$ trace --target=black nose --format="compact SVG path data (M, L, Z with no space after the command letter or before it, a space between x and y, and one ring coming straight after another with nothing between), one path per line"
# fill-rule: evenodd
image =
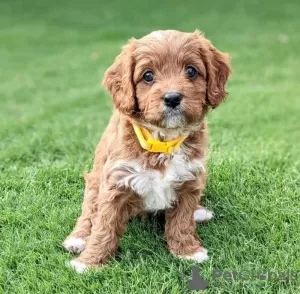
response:
M180 93L176 92L168 92L164 95L164 99L165 105L170 107L174 108L179 105L182 98L182 95Z

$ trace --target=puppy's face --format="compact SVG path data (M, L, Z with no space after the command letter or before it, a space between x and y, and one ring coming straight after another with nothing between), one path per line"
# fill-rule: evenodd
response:
M138 40L133 39L125 46L113 65L107 70L103 83L111 91L115 106L123 113L138 118L148 124L163 128L176 129L199 123L207 112L210 107L215 107L226 97L225 84L230 72L228 55L217 51L210 42L197 32L191 34L174 31L156 31Z

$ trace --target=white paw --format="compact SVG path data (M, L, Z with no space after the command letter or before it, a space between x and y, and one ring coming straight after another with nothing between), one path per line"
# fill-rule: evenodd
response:
M74 270L78 273L83 273L87 270L87 266L85 264L75 260L71 260L69 264L70 267L74 269L76 269Z
M203 247L202 251L197 252L191 255L183 256L178 256L179 258L189 260L195 261L201 263L205 261L209 258L207 254L208 251L204 248Z
M78 253L82 252L85 248L86 241L84 239L80 238L70 237L71 238L66 239L63 244L64 246L69 252Z
M195 221L198 222L204 222L208 221L213 217L213 213L210 211L202 207L200 208L195 211L193 216Z

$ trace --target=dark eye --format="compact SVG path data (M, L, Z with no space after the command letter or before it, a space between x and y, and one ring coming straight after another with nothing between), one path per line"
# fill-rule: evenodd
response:
M190 66L189 65L186 69L186 73L189 78L192 79L196 77L198 73L197 72L197 71L194 67Z
M148 71L144 73L143 78L145 82L149 83L153 81L153 73L150 71Z

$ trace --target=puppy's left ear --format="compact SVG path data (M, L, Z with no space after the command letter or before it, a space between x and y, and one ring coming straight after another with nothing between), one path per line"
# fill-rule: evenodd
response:
M134 44L135 39L131 39L128 44L123 47L121 52L116 58L113 64L109 67L105 73L102 85L108 89L112 96L114 105L117 109L123 113L127 114L131 114L134 110L135 106L135 91L132 78L133 78L134 62L133 58Z
M210 41L205 38L200 32L196 31L195 34L200 42L200 53L204 60L207 72L207 99L209 103L212 108L216 108L225 98L228 93L225 89L226 83L231 72L230 63L230 58L229 54L220 52L214 47Z

